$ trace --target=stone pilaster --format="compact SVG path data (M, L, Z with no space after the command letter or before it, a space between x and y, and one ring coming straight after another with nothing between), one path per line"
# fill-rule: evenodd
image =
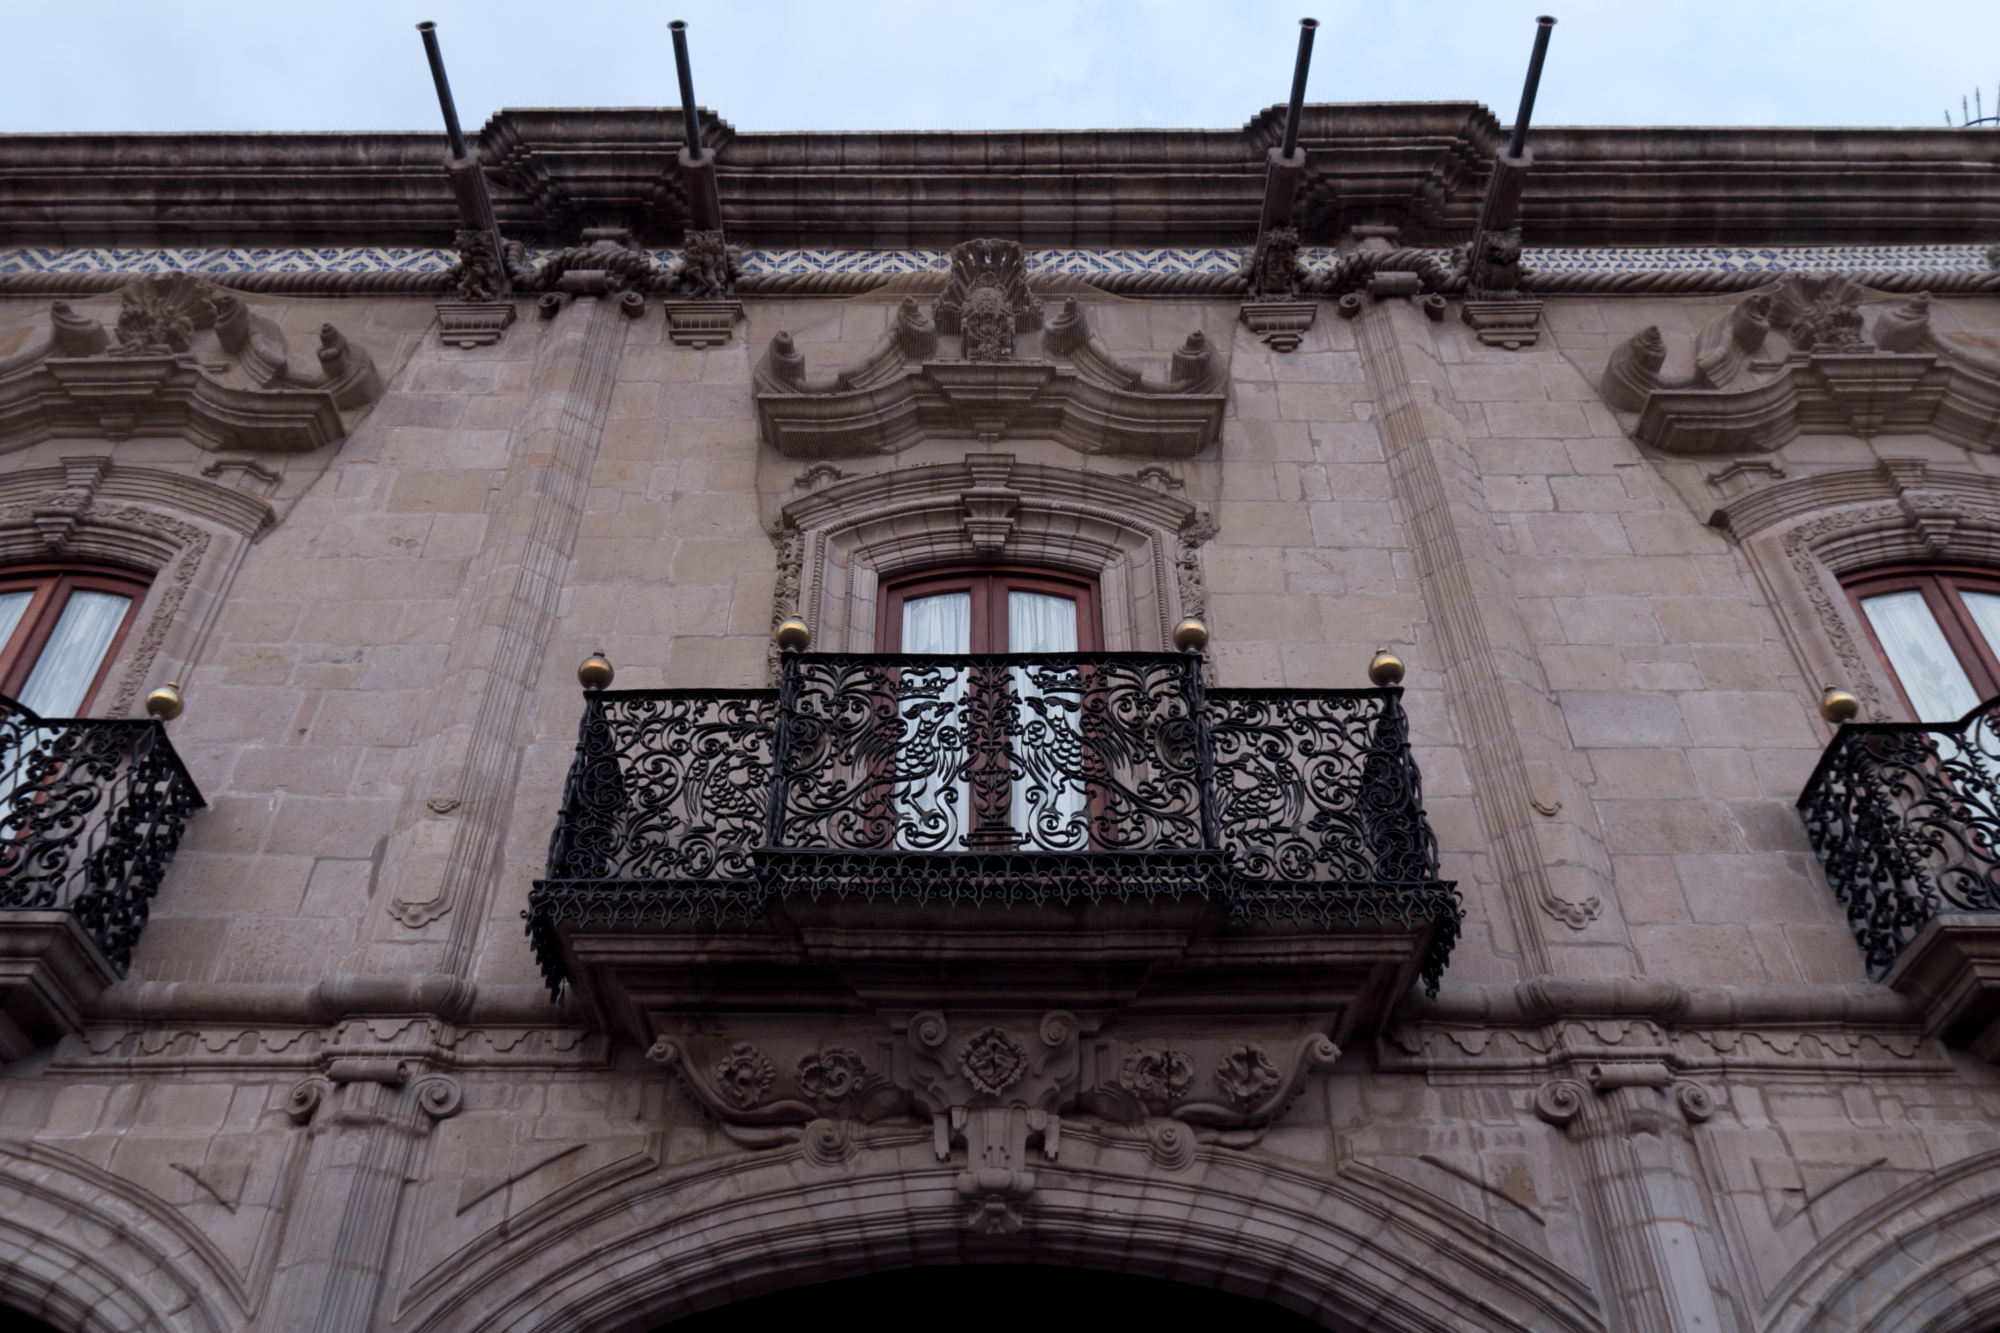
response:
M612 301L583 296L559 313L537 357L527 401L512 426L506 475L489 504L485 540L456 598L453 651L427 711L419 759L385 860L394 873L387 915L365 960L367 966L462 972L474 948L485 899L496 879L515 778L526 741L532 688L542 672L630 322Z
M1618 946L1614 957L1558 959L1574 945L1623 946L1622 932L1592 925L1612 907L1609 862L1590 802L1567 764L1561 719L1546 692L1531 638L1517 610L1506 564L1461 421L1444 384L1431 332L1406 298L1374 301L1357 321L1362 359L1394 488L1416 556L1434 651L1472 778L1481 825L1493 854L1525 966L1533 972L1622 970L1631 966L1629 951Z

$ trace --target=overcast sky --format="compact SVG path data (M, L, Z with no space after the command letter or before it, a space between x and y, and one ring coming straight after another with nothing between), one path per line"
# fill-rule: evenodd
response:
M689 21L698 98L740 130L1199 126L1232 128L1287 96L1299 16L1322 19L1308 97L1315 101L1476 99L1511 121L1538 11L1553 8L1559 21L1535 119L1545 124L1940 126L1978 86L1991 116L2000 79L2000 0L1734 0L1730 3L1623 0L1340 0L1166 0L1095 3L1090 0L861 0L840 4L780 0L409 0L13 0L6 19L7 70L0 80L0 131L436 129L440 123L414 22L436 19L461 113L469 129L502 107L670 105L677 100L667 19Z

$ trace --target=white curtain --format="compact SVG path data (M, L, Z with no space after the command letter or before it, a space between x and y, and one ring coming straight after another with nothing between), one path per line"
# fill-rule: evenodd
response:
M13 591L0 594L0 648L4 648L14 633L33 598L32 591Z
M1961 596L1971 613L1990 650L2000 657L2000 595L1961 590Z
M1079 724L1080 694L1074 690L1049 690L1021 667L1009 671L1024 733L1013 741L1018 748L1016 762L1028 774L1013 783L1009 819L1021 846L1053 850L1087 850L1088 842L1082 774L1082 738ZM1077 605L1073 599L1011 589L1008 595L1009 653L1068 653L1078 651ZM1061 672L1062 680L1082 684L1075 672ZM1031 798L1037 794L1044 799L1038 808Z
M970 650L971 598L970 592L956 592L906 600L903 607L902 652L910 654L967 654Z
M935 694L929 691L936 678L906 667L899 706L905 739L921 734L933 741L929 747L899 746L895 786L897 817L896 847L913 850L963 850L971 819L969 782L964 779L968 757L964 747L967 674L961 669ZM966 655L970 650L971 595L966 591L905 600L903 607L902 651L907 654ZM951 747L940 742L947 733L962 743ZM916 683L924 683L921 692L910 690Z
M1922 722L1956 721L1981 701L1920 592L1908 590L1863 599L1862 608Z
M132 600L126 596L79 589L72 593L20 696L20 703L46 718L70 717L78 711Z

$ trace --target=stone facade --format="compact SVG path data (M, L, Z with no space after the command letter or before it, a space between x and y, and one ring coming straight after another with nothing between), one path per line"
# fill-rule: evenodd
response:
M1901 719L1902 703L1836 580L1850 570L1916 558L2000 567L2000 400L1980 397L2000 335L2000 272L1890 276L1858 263L1850 309L1875 330L1929 288L1924 347L1890 330L1858 417L1831 355L1771 348L1777 367L1694 383L1705 329L1790 280L1775 272L1548 286L1511 347L1464 320L1446 262L1394 247L1442 238L1474 211L1456 135L1492 152L1490 115L1377 107L1413 181L1375 174L1370 217L1304 208L1307 239L1338 257L1340 291L1309 273L1277 338L1245 312L1247 284L1102 282L1028 270L991 357L937 353L947 273L754 289L696 312L600 235L467 337L442 282L215 282L253 329L232 353L163 350L154 382L66 326L127 327L132 279L89 274L0 280L0 557L143 567L154 582L95 710L122 717L170 678L188 702L167 733L204 793L131 964L65 1034L0 1069L0 1302L64 1330L638 1330L768 1290L920 1264L1017 1260L1167 1277L1270 1300L1341 1330L1983 1331L2000 1317L2000 1075L1902 990L1871 980L1793 806L1833 732L1814 707L1825 684L1855 692L1867 721ZM1094 574L1108 651L1164 652L1184 615L1206 620L1214 687L1358 688L1379 646L1399 654L1427 811L1466 916L1439 993L1343 991L1269 1077L1228 1046L1248 1010L1190 1018L1253 1103L1286 1080L1270 1111L1206 1123L1162 1092L1128 1116L1067 1105L1058 1119L838 1112L759 1124L729 1111L726 1060L753 1106L780 1071L655 1045L588 986L550 1002L522 927L578 738L577 662L601 649L623 688L765 688L775 624L800 616L826 651L870 651L884 578L987 559ZM1706 200L1678 235L1631 193L1537 238L1536 177L1523 212L1529 243L1800 241L1939 243L2000 235L1992 184L1953 191L1955 133L1854 134L1840 166L1897 180L1896 217L1843 213L1821 235L1733 178L1672 185ZM56 190L29 139L0 143L53 222L23 243L180 243L166 181ZM726 220L776 245L833 225L772 183L790 153L823 174L856 155L835 136L718 135ZM1218 243L1216 216L1255 215L1223 138L1170 145L1222 184L1154 228L1086 208L1023 239L1094 246ZM669 213L656 177L605 150L583 192L520 189L499 202L503 229L558 198L548 230ZM1050 180L1009 166L994 200L921 220L950 244L999 232ZM1311 107L1316 179L1359 173L1382 145ZM383 204L354 244L443 243L450 209ZM1564 199L1584 190L1585 132L1536 141ZM516 112L487 133L530 176L551 128ZM217 218L211 231L323 240L325 216ZM1032 1052L1000 1025L964 1036L1010 1082ZM1015 1173L984 1215L965 1206L982 1154ZM1018 1027L1060 1055L1079 1039L1055 1012ZM1622 399L1647 330L1668 356ZM1168 1051L1127 1079L1174 1085ZM1805 140L1764 150L1821 171ZM1046 363L1048 375L994 388L1006 368ZM822 1043L813 1079L847 1059Z

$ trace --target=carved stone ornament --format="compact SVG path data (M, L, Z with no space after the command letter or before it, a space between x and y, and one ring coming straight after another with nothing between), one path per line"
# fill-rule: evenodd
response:
M460 229L454 237L459 260L449 276L458 300L441 302L436 306L443 343L465 349L497 343L517 315L514 301L502 298L510 291L505 258L496 252L494 232L484 229ZM518 255L521 248L509 242L510 248Z
M1003 342L1011 350L1014 334L1041 329L1044 315L1042 303L1028 290L1025 254L1019 242L987 239L964 242L952 248L950 277L945 292L935 301L932 313L939 332L954 335L964 334L963 320L967 312L973 310L977 332L970 334L981 353L966 350L967 359L995 359L986 353L1000 346L1003 336L995 326L999 322L1009 323Z
M1218 1063L1216 1077L1224 1093L1231 1101L1244 1106L1252 1105L1264 1099L1281 1084L1282 1079L1276 1067L1262 1049L1253 1045L1238 1045L1230 1048Z
M822 459L893 453L927 438L1054 439L1080 452L1189 457L1219 439L1229 370L1220 352L1200 330L1192 331L1158 374L1119 361L1090 330L1087 312L1071 298L1043 331L1040 303L1033 305L1033 324L1008 294L1000 267L978 269L955 304L941 296L928 320L913 298L904 300L885 339L871 355L823 380L809 377L803 355L789 332L777 333L755 369L757 411L763 436L789 458ZM958 339L958 347L940 347L940 336Z
M955 1143L965 1145L967 1170L957 1178L969 1228L997 1233L1019 1229L1035 1185L1026 1157L1037 1137L1048 1159L1057 1156L1062 1115L1077 1109L1124 1126L1148 1125L1149 1152L1171 1170L1192 1162L1196 1132L1261 1130L1283 1114L1310 1075L1331 1069L1340 1049L1321 1033L1269 1037L1290 1046L1290 1058L1272 1057L1268 1043L1190 1036L1172 1041L1080 1043L1078 1018L1066 1011L1049 1011L1031 1032L991 1022L960 1038L942 1011L913 1014L899 1035L835 1041L767 1034L754 1043L716 1034L658 1036L647 1059L676 1072L694 1099L725 1125L740 1127L807 1126L803 1154L817 1165L837 1164L853 1152L854 1126L924 1114L932 1118L938 1159L949 1160ZM1160 1135L1160 1115L1173 1132Z
M651 289L659 276L648 253L633 241L628 230L621 228L584 229L582 245L564 249L551 257L531 273L520 274L516 284L523 291L580 295L618 296L624 293L643 293Z
M1657 326L1644 329L1614 349L1598 384L1607 406L1638 415L1630 427L1633 438L1674 455L1709 455L1776 450L1807 430L1859 435L1929 433L1960 446L1990 452L2000 448L2000 358L1933 331L1928 292L1879 308L1871 327L1861 307L1867 291L1843 276L1791 275L1717 316L1698 333L1686 371L1668 372L1669 349ZM1763 356L1771 333L1780 334L1790 350L1782 357Z
M717 1085L734 1105L748 1109L764 1099L776 1078L776 1069L755 1045L748 1043L736 1043L726 1058L716 1064L714 1072Z
M1019 1081L1028 1070L1028 1056L1024 1047L998 1027L988 1027L969 1039L959 1058L960 1071L974 1088L989 1095L998 1096Z
M1247 283L1252 300L1298 300L1308 279L1308 272L1297 258L1301 238L1294 227L1268 229L1259 236L1254 246L1244 253L1240 275Z
M96 435L120 441L140 434L179 438L213 451L308 452L344 439L349 416L374 403L383 384L370 355L331 324L322 324L315 356L295 356L279 326L253 311L238 295L191 274L177 272L142 276L122 289L114 339L99 321L58 302L51 309L49 329L0 362L0 444L22 444L60 435Z
M677 345L697 349L726 346L730 341L736 324L743 318L743 305L734 295L736 281L741 275L739 251L727 244L723 231L687 231L682 256L668 264L664 274L664 307L670 340Z

